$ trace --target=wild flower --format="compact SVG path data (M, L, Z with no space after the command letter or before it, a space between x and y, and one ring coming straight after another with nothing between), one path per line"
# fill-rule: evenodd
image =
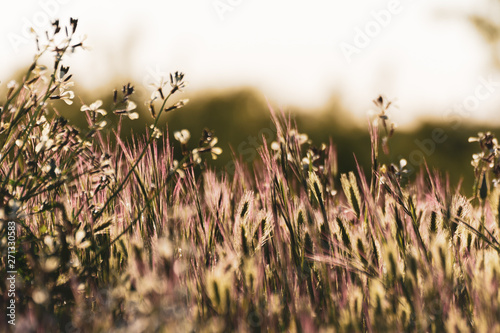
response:
M153 132L152 132L151 136L155 139L159 139L162 135L162 133L156 126L152 125L150 127Z
M107 114L106 110L99 108L103 105L101 100L98 100L88 106L84 104L80 110L84 112L88 113L88 119L91 129L97 131L101 130L107 125L107 121L103 119Z
M299 133L296 130L292 129L287 133L291 141L293 142L297 141L298 145L302 145L310 141L307 134Z
M381 139L382 147L385 154L389 154L389 148L388 143L389 139L393 136L395 129L397 126L394 122L389 123L389 116L388 111L393 104L391 100L390 102L385 96L380 95L377 99L373 100L373 102L377 108L377 110L373 112L377 118L373 122L374 128L378 130L379 126L379 123L381 123L384 130L384 135Z
M125 103L125 108L117 110L114 111L115 114L120 115L124 115L128 116L130 120L135 120L139 118L139 114L137 112L133 112L133 110L135 110L137 106L134 102L127 100Z
M102 100L98 100L94 102L89 105L91 106L83 105L80 110L83 112L87 112L99 114L106 117L107 113L104 109L99 108L103 105Z
M477 137L469 137L468 141L471 142L478 142L480 145L481 150L487 150L492 153L495 152L498 147L498 141L491 132L485 132L487 133L479 132Z
M271 149L277 152L280 150L280 144L278 142L274 141L271 144Z
M71 105L75 96L73 91L61 89L59 94L57 97L57 99L59 99L63 100L66 104Z
M35 148L35 152L39 154L42 149L49 149L53 146L54 142L54 140L53 139L49 137L51 130L51 124L50 124L46 122L43 125L43 129L41 134L40 141L36 146Z
M167 83L167 82L164 77L160 77L159 82L150 83L149 86L150 86L155 89L154 90L151 96L152 101L153 100L159 98L161 98L163 101L165 98L165 94L163 93L163 89Z
M165 105L170 96L178 92L182 92L182 90L185 86L184 78L184 74L176 71L174 75L170 74L170 81L171 89L168 95L165 95L163 90L166 84L166 83L163 77L161 78L159 83L154 83L149 85L155 89L151 95L151 98L145 104L147 105L152 117L152 118L156 118L157 114L155 106L155 101L159 99L163 101L161 107L162 111L168 112L184 107L189 101L188 99L184 99L179 101L173 105L165 108Z
M211 149L210 148L211 155L213 160L217 159L217 156L222 154L223 150L219 147L215 147L218 141L219 140L215 137L212 141L211 139L210 145Z
M195 160L199 161L199 155L203 153L210 153L213 160L217 159L218 155L222 154L223 150L219 147L215 147L215 146L218 142L218 141L217 137L213 137L211 136L208 138L203 140L199 147L192 150L192 153L194 157L195 155Z
M181 130L174 133L174 138L178 141L183 145L186 145L188 142L191 136L189 131L185 129Z
M184 73L176 71L174 75L170 74L170 83L172 90L171 88L170 94L174 94L178 91L182 91L182 89L186 87L186 83L184 81Z
M404 175L408 174L410 172L406 169L407 163L406 159L401 159L398 166L391 164L391 168L390 169L393 174L397 177L400 178Z
M183 169L180 165L178 160L173 160L169 171L171 172L169 173L176 173L182 178L184 178L185 177L185 173Z
M74 237L68 236L67 239L68 243L72 246L74 246L79 249L84 249L90 246L91 244L89 240L84 240L86 236L86 231L82 229L80 229L75 233Z
M322 157L322 155L324 156L326 148L326 145L322 144L319 149L313 146L308 149L306 153L306 157L302 157L302 164L304 171L324 171L323 169L323 165L319 165L319 163Z
M61 170L56 164L55 160L53 159L48 160L45 165L41 169L43 173L44 173L51 178L55 178L61 175L62 171Z
M481 151L472 155L471 165L474 167L475 179L475 193L484 199L489 192L487 179L490 179L489 174L491 174L492 183L495 188L500 178L500 147L497 140L491 132L482 133L484 132L479 132L477 137L471 137L467 140L470 142L478 142L480 147Z

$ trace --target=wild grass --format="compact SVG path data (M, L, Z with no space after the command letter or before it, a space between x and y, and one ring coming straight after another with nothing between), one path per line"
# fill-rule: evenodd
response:
M181 108L186 102L169 102L184 86L184 74L176 73L157 87L148 104L154 122L145 137L136 137L130 142L121 141L120 125L109 131L106 116L109 111L136 120L133 86L125 85L106 111L99 101L83 101L89 128L77 130L55 111L58 102L73 102L69 69L62 64L66 54L84 45L75 36L77 21L73 20L65 29L56 21L48 35L37 38L39 52L21 83L10 83L1 111L0 192L1 218L2 308L6 308L7 221L16 221L17 314L15 327L7 324L7 316L1 316L2 329L24 332L60 331L65 332L280 332L285 331L300 332L489 332L500 331L500 219L499 192L495 182L500 172L498 141L489 132L469 141L478 141L480 152L472 158L476 178L475 197L467 198L436 172L424 169L414 179L405 174L405 160L380 166L379 154L387 153L394 130L386 113L391 104L381 97L374 101L379 113L370 122L372 168L366 174L362 168L338 175L334 143L314 146L285 114L271 111L278 139L259 148L260 159L251 168L237 161L234 173L213 170L203 160L223 153L209 129L203 132L199 142L193 143L187 130L176 132L172 143L168 132L158 127L161 114ZM38 63L43 54L53 54L52 71ZM182 160L174 160L173 149L182 151ZM109 144L112 135L118 144Z

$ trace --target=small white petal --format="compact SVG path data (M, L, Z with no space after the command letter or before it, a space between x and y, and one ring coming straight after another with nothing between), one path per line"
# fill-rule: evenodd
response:
M41 142L37 144L35 148L35 152L38 153L39 153L44 146L44 142Z
M78 230L75 235L75 240L76 244L80 244L84 237L85 237L86 233L84 230Z
M127 107L127 111L131 111L135 109L136 109L137 105L133 102L132 101L128 101Z
M17 82L15 80L11 80L7 85L7 88L11 89L12 88L16 88L17 86Z
M129 119L134 120L139 118L139 114L136 112L132 112L134 113L128 113L128 115Z
M100 107L101 107L103 103L102 100L98 100L96 101L90 105L90 108L94 110L96 110Z
M189 140L190 138L190 133L187 129L183 129L181 132L181 133L186 140Z

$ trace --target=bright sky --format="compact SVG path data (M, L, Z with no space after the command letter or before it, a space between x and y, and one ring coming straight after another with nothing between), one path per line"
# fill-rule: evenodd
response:
M0 6L0 80L4 83L20 63L30 61L35 44L25 38L27 27L32 26L41 31L49 25L49 19L74 17L79 18L79 33L88 35L87 43L92 47L91 51L80 51L69 59L76 80L87 87L95 87L106 83L116 76L126 77L130 75L138 82L148 83L158 74L180 70L186 73L190 90L254 85L267 97L283 106L317 107L327 102L334 91L340 92L346 106L359 115L364 115L371 106L371 100L381 93L396 101L400 110L393 115L397 122L404 124L424 114L441 117L457 103L467 102L471 106L462 113L475 119L489 120L500 103L500 85L481 83L494 73L488 63L487 46L462 16L478 6L478 0L356 0L344 1L322 0L308 1L286 0L226 0L128 1L25 0L3 2ZM480 98L475 97L479 88Z

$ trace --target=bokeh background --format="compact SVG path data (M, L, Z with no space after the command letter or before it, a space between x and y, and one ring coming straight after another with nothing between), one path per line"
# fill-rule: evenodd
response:
M214 130L225 152L212 166L231 169L232 154L248 163L257 158L256 146L262 142L262 136L271 141L273 137L268 104L293 114L301 132L307 133L316 145L332 140L337 146L340 171L354 170L355 166L354 154L363 167L369 165L368 115L373 99L382 94L395 103L389 117L399 125L391 144L391 151L385 162L392 163L406 157L411 169L419 170L424 158L430 166L448 172L453 183L463 178L464 189L468 194L472 185L471 155L478 148L466 140L480 131L499 131L500 82L499 67L500 0L411 0L295 1L196 0L174 1L113 1L39 0L16 2L1 2L0 7L0 91L12 79L19 79L36 51L30 28L42 34L55 18L64 22L74 17L79 19L79 33L87 35L86 44L92 49L77 52L65 61L74 75L76 99L71 107L57 100L53 106L61 114L79 126L85 126L80 106L102 98L105 107L111 103L111 92L130 81L138 89L134 99L140 108L141 118L137 121L124 120L124 134L141 133L151 120L143 103L153 91L149 85L177 70L185 72L189 85L181 97L190 99L188 106L165 117L169 132L188 128L195 139L204 127Z

